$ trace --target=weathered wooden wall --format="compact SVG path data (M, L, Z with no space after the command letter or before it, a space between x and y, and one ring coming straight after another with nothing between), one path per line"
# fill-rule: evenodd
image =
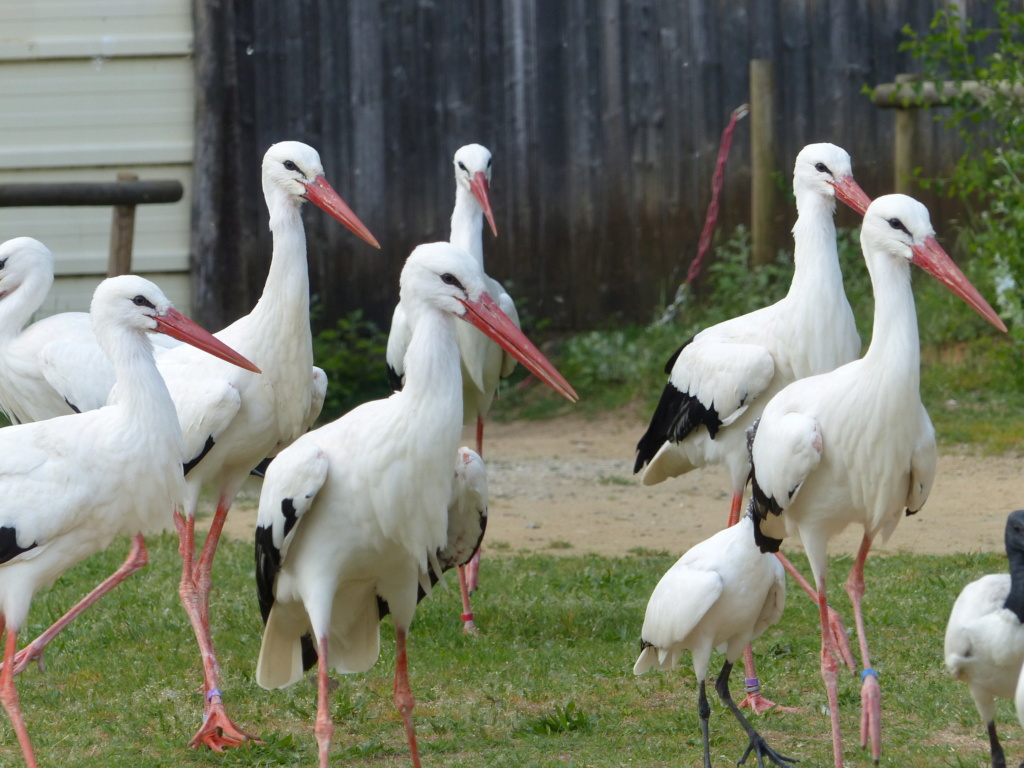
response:
M856 177L871 196L892 190L891 152L894 112L874 108L861 89L916 67L898 48L905 23L923 31L940 3L903 0L293 0L197 0L197 64L222 85L198 110L196 171L219 179L205 202L197 198L197 230L207 233L194 252L196 305L214 327L252 305L261 289L271 248L259 183L261 155L273 141L296 138L319 148L329 180L380 240L384 250L377 254L315 208L306 215L313 289L323 300L325 320L359 307L386 324L397 297L397 277L404 258L417 243L446 238L453 196L452 153L465 142L481 142L494 152L493 195L499 238L485 237L486 266L535 317L548 318L563 329L601 326L620 319L647 320L684 277L703 223L719 137L731 111L749 99L749 59L766 57L776 64L777 170L788 180L795 155L806 142L833 141L852 152ZM728 166L719 225L725 230L749 220L749 133L741 122ZM957 138L923 116L918 163L931 175L949 167L957 155ZM211 232L210 218L230 189L239 189L238 224ZM217 243L229 239L226 253L241 253L238 281L217 277ZM784 245L795 213L780 191L777 217L779 242ZM987 3L965 0L960 5L974 18L990 13ZM203 17L216 21L212 34L202 34ZM948 210L933 207L933 220L942 221Z

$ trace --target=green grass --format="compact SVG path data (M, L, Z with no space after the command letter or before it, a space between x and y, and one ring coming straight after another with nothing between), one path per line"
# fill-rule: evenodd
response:
M674 556L642 550L623 559L573 555L495 556L485 561L474 608L483 636L462 636L457 590L439 591L420 606L410 634L410 675L418 703L414 714L424 766L698 766L701 752L693 670L632 676L646 599ZM218 555L212 611L230 714L267 743L217 755L184 747L200 722L199 659L176 593L178 570L175 538L163 535L150 541L151 564L74 623L47 651L45 673L31 666L18 680L24 714L42 766L80 767L316 765L315 688L308 680L278 692L259 689L253 679L260 634L249 545L226 542ZM935 767L988 764L987 740L965 686L948 679L942 664L943 629L953 600L964 584L981 574L1006 569L1000 555L872 557L867 568L866 618L883 693L883 765ZM756 645L765 693L780 703L804 708L803 714L766 714L753 720L772 745L809 767L830 764L825 696L818 672L818 628L813 603L792 588L785 616ZM371 672L343 677L332 696L335 765L408 766L402 724L392 705L393 632L385 622L381 658ZM126 542L76 568L36 599L26 637L40 630L118 564L128 547ZM746 745L741 731L712 693L712 755L715 766L734 764ZM871 764L856 744L860 680L847 673L839 681L844 739L849 766ZM1010 705L1003 701L996 716L1012 762L1020 757L1021 736ZM22 764L7 718L0 716L0 766ZM833 604L852 626L849 601L840 587L831 594ZM848 557L832 560L832 584L839 587L851 562ZM732 689L742 689L742 673L736 670Z

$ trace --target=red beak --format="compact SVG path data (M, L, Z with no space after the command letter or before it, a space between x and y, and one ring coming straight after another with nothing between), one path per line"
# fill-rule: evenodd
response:
M547 359L502 311L488 294L482 293L477 301L461 300L468 311L460 317L473 325L511 354L535 375L572 402L578 401L578 396L569 384Z
M368 243L379 249L380 245L377 240L330 185L323 175L316 177L312 183L304 184L307 191L306 198L335 218Z
M489 184L483 171L477 171L470 181L470 189L482 208L485 216L495 237L497 237L497 232L489 197Z
M997 314L963 274L933 236L928 236L922 245L912 246L913 255L912 262L922 268L941 282L972 307L983 317L1000 330L1006 332L1007 328Z
M863 217L871 201L852 176L845 176L836 180L833 185L836 191L836 197Z
M164 316L154 316L157 323L156 332L165 334L195 347L236 366L257 373L261 373L259 368L243 356L192 321L180 314L177 310L170 308Z

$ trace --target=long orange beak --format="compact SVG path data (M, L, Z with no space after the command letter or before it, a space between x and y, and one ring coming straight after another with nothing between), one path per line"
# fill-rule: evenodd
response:
M243 356L192 321L180 314L177 310L170 308L164 316L154 316L158 327L154 330L191 345L225 361L247 370L257 373L262 373L259 368Z
M320 175L316 177L312 183L304 184L307 191L306 198L347 227L366 242L379 249L380 245L377 240L330 185L324 176Z
M997 314L963 274L933 236L928 236L922 245L912 246L913 255L912 262L920 267L940 281L972 307L983 317L1000 330L1006 332L1007 328Z
M470 189L482 208L485 216L495 237L497 237L497 230L492 211L489 194L489 184L483 171L477 171L470 181Z
M460 300L468 311L460 317L473 325L511 354L535 375L572 402L578 401L578 397L571 386L546 358L513 323L488 294L482 293L477 301Z
M836 191L836 197L859 214L863 216L871 202L871 200L857 183L851 175L838 178L833 185Z

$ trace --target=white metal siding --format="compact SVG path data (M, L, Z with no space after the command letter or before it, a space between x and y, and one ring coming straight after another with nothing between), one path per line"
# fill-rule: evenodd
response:
M194 87L191 8L188 0L4 0L0 5L0 182L114 181L119 170L137 173L141 179L177 179L186 187L183 201L172 204L138 206L132 270L155 280L182 311L189 313L188 260L193 143ZM0 240L26 234L47 243L55 255L59 280L43 312L87 309L92 290L106 272L112 210L108 207L0 208Z

